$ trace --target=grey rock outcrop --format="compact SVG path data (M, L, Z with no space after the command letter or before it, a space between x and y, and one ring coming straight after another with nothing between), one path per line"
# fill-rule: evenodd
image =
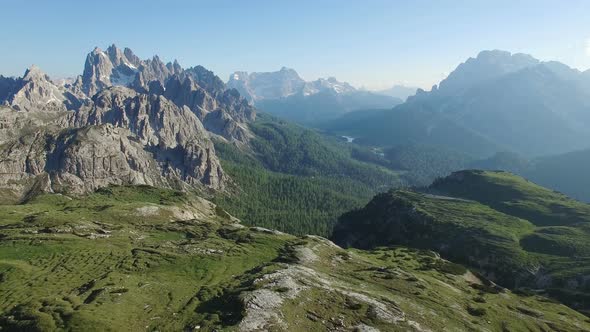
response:
M130 49L126 48L122 51L113 44L106 51L96 48L87 56L84 73L76 83L72 84L70 90L76 93L80 91L90 97L112 86L121 86L130 88L140 93L162 95L180 107L187 106L205 125L206 129L226 139L245 143L250 136L246 123L255 119L255 110L236 93L228 93L225 84L212 72L199 65L184 70L177 61L165 64L156 56L147 60L140 60Z
M214 90L210 93L195 82L194 77L186 74L183 78L179 75L175 75L168 80L165 90L164 95L169 99L179 106L188 106L203 123L206 129L211 132L227 139L232 139L241 142L247 141L250 135L246 124L255 119L255 112L253 107L249 105L245 99L241 98L239 93L235 89L229 90Z
M50 111L62 111L68 109L73 109L81 106L83 101L63 87L59 87L54 83L50 79L41 69L33 65L25 73L23 77L19 79L5 80L6 84L5 91L5 96L3 102L5 105L21 111L43 110Z
M138 90L148 91L149 82L154 81L158 81L163 84L172 74L179 73L183 70L177 62L165 64L156 55L152 59L144 60L140 60L130 49L126 48L122 50L112 45L104 51L97 47L87 56L83 74L79 86L82 91L90 97L102 90L111 86L121 86L132 87Z
M37 191L75 192L81 193L112 184L143 184L180 189L185 189L204 186L214 189L223 189L225 177L215 153L213 145L206 130L196 116L186 107L181 108L161 96L141 94L123 87L113 87L96 95L94 106L75 112L55 112L53 117L44 117L43 111L20 112L5 108L0 113L0 117L10 119L28 130L22 130L17 138L9 138L20 130L0 125L3 143L0 149L0 186L11 191L16 198L23 198Z
M255 109L235 90L227 90L224 83L212 72L201 66L184 69L176 62L165 64L156 56L147 60L141 60L129 49L122 50L113 45L105 51L95 48L87 57L83 75L56 83L36 67L29 69L22 78L0 78L0 112L0 188L21 200L43 191L84 193L111 184L144 184L178 189L203 188L223 190L226 177L217 158L211 136L245 145L251 135L247 124L255 119Z
M102 92L94 97L94 107L87 112L80 112L76 115L75 124L96 125L109 124L129 130L147 150L152 152L156 160L160 163L163 172L192 185L202 183L213 188L221 188L223 184L223 173L207 131L196 115L186 106L179 107L162 96L143 94L138 93L130 89L121 87L113 87Z

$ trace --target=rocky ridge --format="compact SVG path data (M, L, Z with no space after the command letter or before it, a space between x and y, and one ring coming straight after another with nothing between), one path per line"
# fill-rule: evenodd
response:
M141 60L128 48L122 50L113 45L104 51L96 47L87 57L83 74L72 81L54 82L35 65L27 70L22 78L0 78L0 130L0 186L9 190L14 199L22 199L41 191L58 191L85 192L111 184L144 184L179 189L184 189L204 186L216 190L223 189L226 178L213 148L213 138L246 145L251 137L247 124L255 119L256 112L237 91L226 89L224 83L210 71L201 66L184 69L176 62L164 64L157 56L147 60Z

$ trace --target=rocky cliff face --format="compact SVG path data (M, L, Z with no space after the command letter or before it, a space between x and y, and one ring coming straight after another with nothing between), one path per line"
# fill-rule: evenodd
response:
M212 142L197 117L187 108L180 108L163 97L143 95L124 88L112 88L99 94L95 106L75 114L71 112L62 112L51 118L45 118L40 112L18 113L16 121L28 130L1 129L3 142L0 148L0 187L10 190L15 198L23 198L40 191L81 193L112 184L142 184L180 189L205 186L215 189L223 189L225 177L215 153ZM5 108L2 113L9 113L8 118L17 112ZM21 134L15 139L8 138L15 130Z
M178 107L187 106L204 123L207 130L226 139L242 142L246 142L249 136L246 123L255 119L255 110L237 93L228 92L223 81L212 72L201 66L184 69L176 61L165 64L156 56L147 60L140 60L128 47L122 51L113 44L105 52L96 47L87 57L84 73L76 83L72 84L71 89L85 93L89 97L93 97L96 93L113 86L121 86L130 88L140 93L162 95L175 103Z
M94 107L86 112L80 112L76 115L75 124L98 125L107 124L126 129L133 133L145 149L153 153L154 157L161 165L163 171L177 178L190 184L195 184L200 181L214 188L221 188L223 175L208 133L199 119L187 106L178 106L162 96L142 94L126 88L116 87L105 90L97 95L94 100Z
M22 78L0 78L0 101L4 106L0 112L0 186L19 200L41 191L60 192L86 192L111 184L142 184L179 189L185 189L205 186L216 190L223 189L226 177L215 154L211 136L245 145L250 136L247 124L255 119L255 110L234 90L227 90L221 80L211 72L200 66L184 70L177 62L165 64L156 56L148 60L141 60L128 49L120 50L113 45L105 51L96 48L87 57L83 75L73 81L56 84L36 66L29 69Z
M170 76L176 73L180 73L183 70L177 62L165 64L156 55L152 59L144 60L140 60L130 49L126 48L123 51L112 44L105 52L97 47L87 56L83 74L79 83L82 91L90 97L105 88L112 86L126 86L133 87L139 90L146 89L150 81L158 81L163 84Z
M84 102L84 97L80 98L70 91L68 91L63 87L59 87L44 73L37 67L33 66L27 70L22 78L18 79L3 79L5 85L3 93L5 98L0 98L4 105L9 106L16 110L25 111L39 110L54 111L60 111L79 108Z

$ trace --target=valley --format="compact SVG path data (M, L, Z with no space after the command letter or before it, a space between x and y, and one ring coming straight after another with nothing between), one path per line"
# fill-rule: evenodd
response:
M369 91L331 77L305 80L294 70L285 67L275 72L233 72L227 84L204 66L183 67L177 60L165 62L156 55L142 60L132 50L115 46L92 49L86 56L81 74L69 80L54 80L37 66L30 66L21 77L0 77L0 331L590 331L590 200L587 177L590 100L588 74L557 62L538 60L527 54L490 50L464 61L429 91L397 85L392 89Z

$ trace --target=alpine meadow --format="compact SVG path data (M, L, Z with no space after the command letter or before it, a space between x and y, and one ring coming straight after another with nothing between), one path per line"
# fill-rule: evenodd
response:
M590 3L584 0L467 1L458 0L405 2L396 0L334 1L126 1L102 0L87 2L30 0L20 2L0 1L4 25L0 37L5 47L0 56L0 331L291 331L372 332L385 331L590 332L590 20Z

